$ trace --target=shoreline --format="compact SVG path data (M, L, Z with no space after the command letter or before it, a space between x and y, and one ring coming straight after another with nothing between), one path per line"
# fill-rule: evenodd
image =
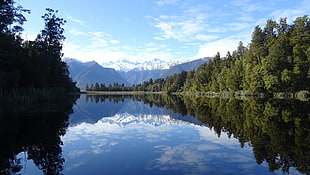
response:
M80 94L96 95L135 95L152 94L167 94L167 93L163 91L159 92L155 92L143 91L87 91L81 90Z
M293 99L291 98L298 99L310 99L310 92L306 91L302 91L298 92L282 92L269 94L265 93L255 93L235 92L218 92L220 93L212 92L176 92L170 93L170 94L175 95L188 95L203 96L213 98L217 97L226 98L270 98L289 99ZM164 91L157 92L143 91L82 91L79 93L83 94L94 95L135 95L154 94L169 95L169 94L168 92Z

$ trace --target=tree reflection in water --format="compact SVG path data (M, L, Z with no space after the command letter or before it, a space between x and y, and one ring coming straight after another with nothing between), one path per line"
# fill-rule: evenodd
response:
M310 139L309 135L310 131L310 106L309 101L303 101L292 99L282 100L284 99L260 99L248 98L244 99L228 98L212 98L192 96L145 95L128 96L124 95L110 96L91 96L87 96L89 101L102 102L106 100L115 102L122 101L126 98L131 98L134 100L142 101L151 107L154 105L161 107L165 107L181 114L194 116L211 128L220 136L223 132L239 140L241 148L248 143L253 149L253 154L258 164L265 162L269 165L269 170L273 172L280 169L283 173L289 173L289 168L295 168L301 173L310 174Z
M295 168L301 173L310 174L310 110L309 101L270 99L258 99L248 98L244 99L228 98L212 98L192 96L145 95L121 95L111 96L87 95L86 98L89 102L94 102L98 103L107 100L117 103L123 101L127 98L143 102L151 107L155 105L160 107L164 107L181 114L194 116L213 130L214 130L219 137L222 133L226 133L231 137L238 139L241 147L248 143L253 149L253 154L258 164L267 163L270 171L280 170L284 173L289 173L290 168ZM62 155L62 143L61 138L66 132L68 125L68 116L72 111L72 105L76 99L71 99L66 103L46 104L37 109L32 107L31 112L19 111L5 111L0 114L0 135L1 139L0 156L0 168L1 174L17 174L23 168L23 164L17 155L21 152L27 152L28 159L32 159L35 165L45 174L62 174L64 159Z
M18 173L23 167L23 160L16 155L22 152L27 152L27 159L32 159L35 165L45 174L60 174L63 169L64 158L62 156L62 149L61 147L62 143L61 138L66 132L68 125L68 116L72 111L72 106L77 98L72 96L65 101L41 104L35 104L31 105L31 109L26 109L20 110L21 108L17 107L18 111L8 111L3 108L0 110L4 111L0 113L0 135L1 139L0 156L0 170L1 174L20 174Z

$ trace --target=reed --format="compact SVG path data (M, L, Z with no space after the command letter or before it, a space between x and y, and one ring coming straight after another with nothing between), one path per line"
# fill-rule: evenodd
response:
M64 94L65 96L65 91L61 88L15 88L11 89L0 89L0 103L11 103L15 104L24 103L31 103L48 101L52 101L59 100Z

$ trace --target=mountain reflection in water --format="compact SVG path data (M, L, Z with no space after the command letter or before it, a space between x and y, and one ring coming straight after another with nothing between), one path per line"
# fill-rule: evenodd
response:
M57 134L61 139L57 145L58 151L54 160L61 160L57 174L177 174L280 174L284 173L295 174L309 174L310 170L309 101L269 99L224 99L189 96L176 96L158 95L116 96L82 95L73 107L73 112L65 124L66 131ZM24 167L17 173L26 174L54 174L46 172L43 165L50 166L54 165L46 163L54 159L47 159L39 148L36 154L27 150L24 144L23 149L14 150L17 155L15 160L24 160L27 156L28 160L18 164ZM45 146L48 142L39 142ZM40 135L40 131L36 134Z

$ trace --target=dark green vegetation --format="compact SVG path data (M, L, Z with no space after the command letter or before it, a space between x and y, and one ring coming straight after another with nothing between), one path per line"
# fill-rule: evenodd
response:
M309 95L310 87L310 20L308 16L299 17L291 24L287 24L285 17L278 22L272 20L268 20L266 25L263 29L258 26L254 29L251 42L246 48L241 41L238 47L232 54L228 52L225 57L221 57L219 53L211 60L207 63L203 64L194 71L184 72L170 76L164 79L162 78L154 80L145 81L144 83L128 87L116 84L106 86L98 83L86 87L86 90L103 91L109 90L140 91L165 91L169 93L178 92L200 93L213 92L228 92L253 95L264 94L270 94L282 92L288 93L302 92Z
M15 7L14 0L1 0L0 3L0 94L2 99L10 98L22 94L29 96L37 95L37 91L45 91L50 94L61 95L70 92L76 92L78 90L68 75L69 73L65 62L61 61L62 53L62 44L65 38L63 34L64 30L62 27L66 22L64 19L57 17L57 11L50 9L46 9L47 13L42 16L46 26L44 28L34 41L24 41L21 37L21 32L23 29L21 26L26 20L22 13L26 12L30 14L30 11L24 9L20 6Z
M238 139L241 147L247 144L253 147L253 154L258 164L267 163L269 167L269 170L273 172L279 170L285 173L289 173L291 168L295 169L303 174L310 174L310 139L309 135L310 129L310 123L309 116L310 114L309 101L302 101L294 99L285 100L277 99L263 99L247 98L243 100L235 98L209 98L202 96L192 96L188 95L184 96L164 95L152 94L154 95L136 95L132 96L128 95L86 95L88 101L99 103L103 103L107 100L117 103L124 101L127 98L143 102L151 107L155 106L164 107L183 115L188 115L197 117L203 124L213 130L218 136L225 134L233 138Z
M56 102L46 102L38 104L27 103L27 104L13 106L10 104L6 103L0 106L0 136L1 140L0 153L0 174L7 175L21 174L20 169L25 168L25 162L17 155L22 152L22 156L30 160L33 160L34 164L46 175L60 175L63 168L64 159L62 155L62 145L61 136L65 135L68 125L69 114L72 113L72 107L78 97L74 96L68 96L64 99Z

